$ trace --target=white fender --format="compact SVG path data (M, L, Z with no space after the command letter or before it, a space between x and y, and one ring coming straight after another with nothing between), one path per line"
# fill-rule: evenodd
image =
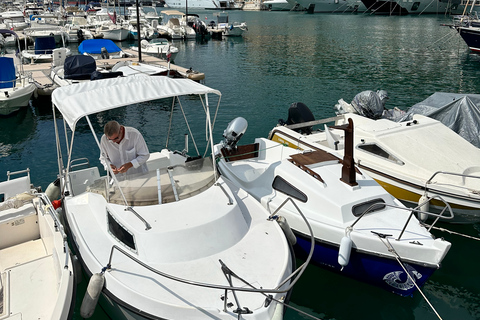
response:
M418 202L419 205L422 204L419 208L419 210L425 212L429 212L429 203L428 198L425 194L421 196ZM419 220L424 221L426 221L428 217L428 215L424 213L420 212L419 211L418 216Z
M82 318L90 318L94 312L105 281L103 273L96 273L91 277L84 297L82 303L80 310L80 314Z
M338 263L342 266L342 270L346 265L348 265L350 257L352 245L352 241L349 237L345 236L341 239L341 240L338 257Z

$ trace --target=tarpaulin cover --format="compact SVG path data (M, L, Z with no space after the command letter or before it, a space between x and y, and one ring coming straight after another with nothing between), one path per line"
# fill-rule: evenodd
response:
M15 85L16 74L15 69L13 58L7 57L0 57L0 88L13 88Z
M421 114L437 120L441 122L457 133L475 146L480 147L480 94L461 94L437 92L432 95L423 101L416 104L408 109L405 116L402 120L409 120L413 114Z
M90 79L91 75L96 69L96 63L94 58L90 56L82 55L74 55L66 58L64 64L64 78L67 79L79 80Z
M78 51L82 54L86 53L91 54L100 54L102 53L101 49L104 47L107 51L109 53L120 52L121 50L112 40L106 39L89 39L81 42L78 48Z
M372 119L378 119L382 117L384 106L382 101L376 92L368 90L359 93L355 96L351 103L351 104L359 114Z
M51 37L37 37L35 40L35 54L52 54L52 50L56 48L55 38L53 36Z

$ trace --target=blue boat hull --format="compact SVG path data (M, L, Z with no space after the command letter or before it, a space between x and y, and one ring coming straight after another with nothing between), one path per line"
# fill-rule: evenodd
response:
M348 265L341 270L341 266L338 262L338 255L339 247L320 241L316 238L314 253L312 259L312 263L321 267L364 282L371 284L402 296L411 296L416 289L415 284L410 280L402 267L396 259L391 259L368 254L360 252L353 248L352 249ZM433 273L437 269L414 264L402 263L416 281L416 283L420 288ZM297 243L294 248L296 256L300 258L305 259L310 250L310 239L296 233L297 239Z

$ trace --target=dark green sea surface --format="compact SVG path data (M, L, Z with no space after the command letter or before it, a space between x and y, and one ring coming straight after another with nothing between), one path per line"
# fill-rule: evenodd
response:
M240 115L248 120L249 127L241 143L251 143L255 137L265 137L281 117L286 118L289 105L294 102L304 102L318 118L334 116L333 107L341 97L349 103L356 93L366 90L387 90L390 97L388 107L407 108L437 92L480 93L480 56L470 54L466 46L453 29L440 25L451 23L451 18L441 15L390 17L365 14L318 14L312 15L296 12L254 12L230 11L230 21L247 22L248 31L243 38L217 40L176 42L180 51L175 62L184 67L191 67L206 74L205 84L222 92L222 101L214 133L215 142L219 142L229 121ZM374 287L310 265L294 289L291 301L292 305L317 318L342 320L439 319L418 292L412 297L400 297ZM50 101L36 100L31 106L8 118L0 118L0 180L6 180L6 170L14 171L30 168L33 183L45 189L56 178L57 168L52 111ZM421 290L443 319L467 320L480 319L479 241L440 231L434 231L435 236L444 238L453 244L443 263ZM100 133L102 124L113 118L142 131L151 150L160 150L165 144L164 130L157 129L167 125L167 116L146 103L135 110L120 109L94 117L92 121ZM80 123L76 136L76 157L87 156L94 165L98 165L98 152L86 123ZM442 224L445 228L479 238L479 225L454 225ZM75 319L80 319L79 308L87 284L84 280L79 286ZM310 318L293 310L287 310L285 320ZM200 18L214 21L213 11L199 11ZM92 319L109 319L98 307ZM173 141L180 151L183 146L183 136Z

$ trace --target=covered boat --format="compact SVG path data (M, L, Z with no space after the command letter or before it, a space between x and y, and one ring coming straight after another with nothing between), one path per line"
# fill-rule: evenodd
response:
M478 148L480 147L480 94L464 94L437 92L426 99L416 104L408 109L402 121L411 120L414 114L420 114L438 120Z
M312 126L333 123L340 125L348 123L349 119L353 120L355 133L354 138L355 155L354 161L392 195L409 206L416 207L421 204L430 207L425 211L441 212L445 207L445 202L453 209L454 219L445 219L446 222L465 223L474 223L480 221L480 168L478 164L480 157L480 150L439 121L419 114L414 114L411 120L399 122L380 116L381 113L373 113L373 117L366 116L372 114L372 107L367 111L356 110L353 101L350 105L341 99L337 105L338 115L330 118L310 121L300 120L293 124L311 129L301 137L292 138L282 132L282 126L276 127L272 133L272 140L289 142L293 147L299 144L298 138L308 142L320 144L332 150L345 151L344 132L337 130L327 130L323 127L313 129Z
M88 55L93 57L96 59L103 59L120 58L126 57L130 56L119 47L111 40L107 39L89 39L81 42L78 48L79 53L84 55Z

